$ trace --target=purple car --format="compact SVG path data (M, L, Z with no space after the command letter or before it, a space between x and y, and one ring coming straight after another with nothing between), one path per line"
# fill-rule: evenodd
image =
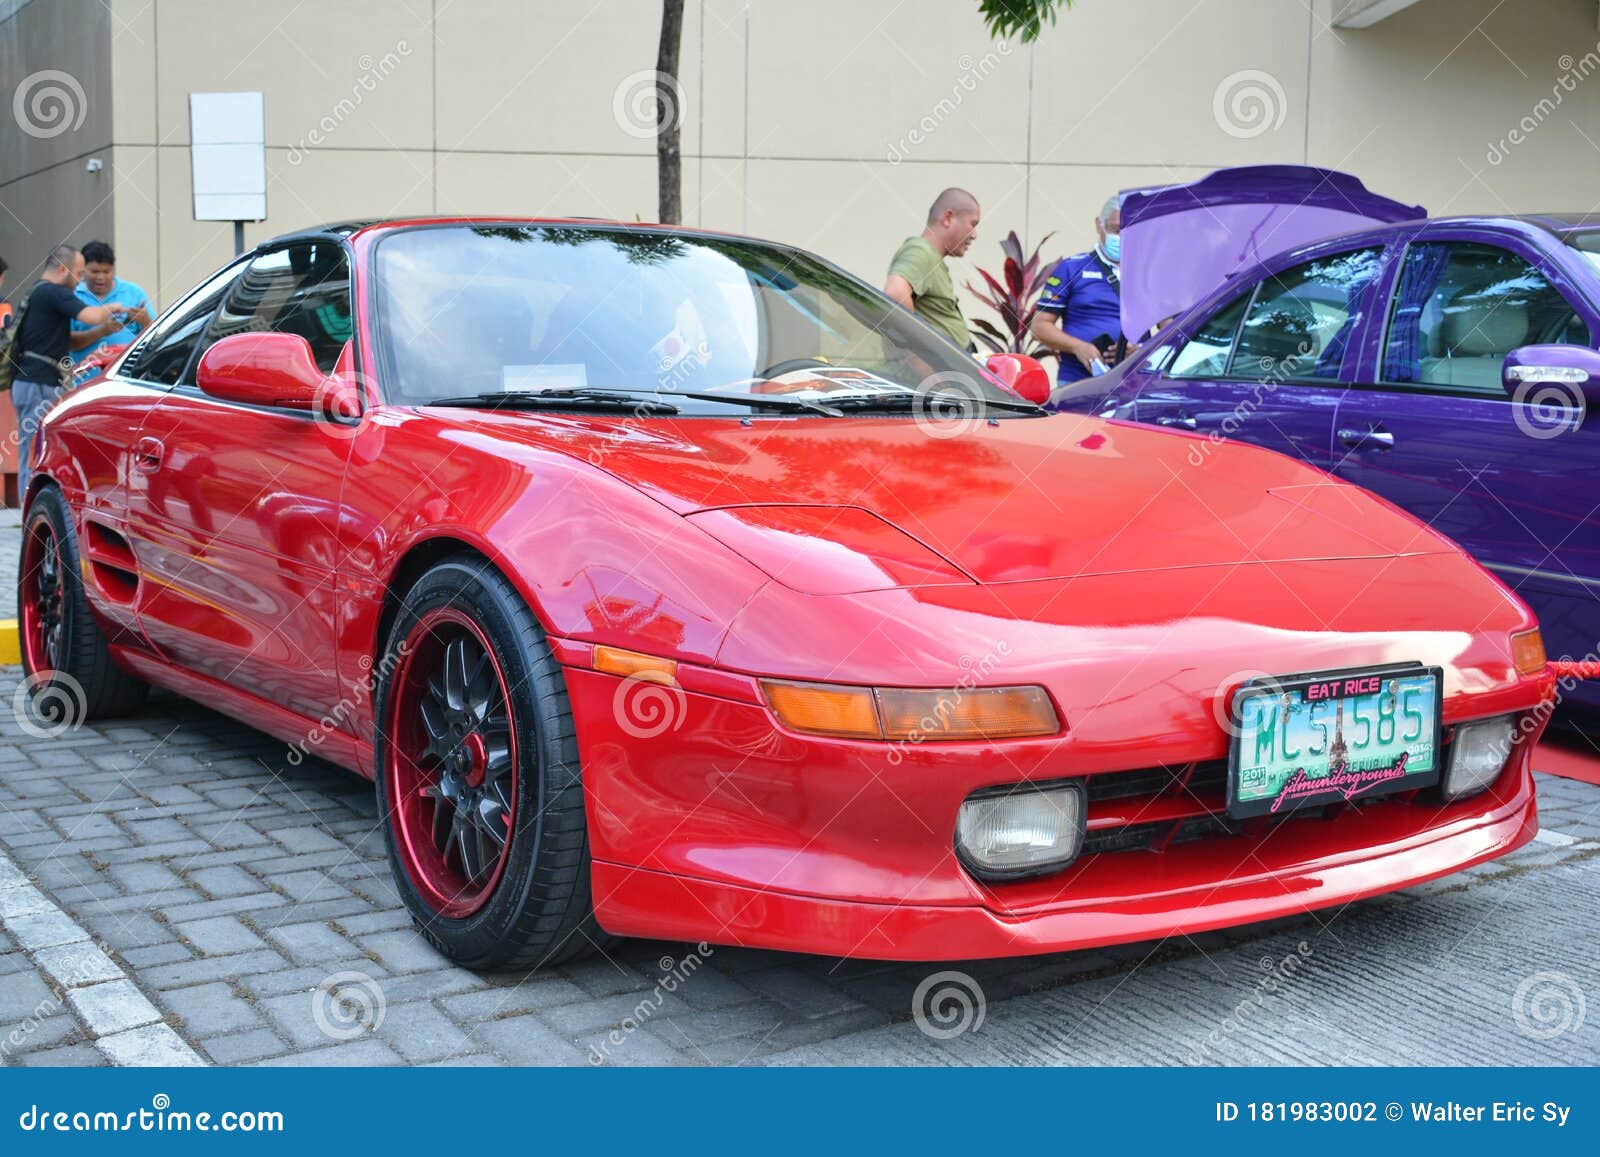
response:
M1221 171L1197 183L1131 194L1124 206L1123 318L1131 335L1177 314L1115 372L1060 388L1054 407L1156 424L1198 434L1189 461L1204 469L1213 441L1231 437L1290 454L1388 499L1459 543L1521 596L1537 612L1551 657L1593 660L1600 645L1600 494L1592 487L1600 449L1600 216L1471 217L1427 219L1420 208L1377 197L1347 175L1293 167ZM1600 682L1573 688L1567 701L1600 709Z

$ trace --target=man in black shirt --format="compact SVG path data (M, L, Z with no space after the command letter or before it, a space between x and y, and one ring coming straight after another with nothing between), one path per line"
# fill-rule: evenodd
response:
M18 327L12 354L15 367L12 398L17 414L19 441L18 466L18 495L25 496L29 477L32 442L42 414L62 391L64 374L70 373L69 338L72 320L98 325L127 314L122 306L86 304L74 292L84 273L85 262L79 249L63 244L51 253L40 281L28 295Z

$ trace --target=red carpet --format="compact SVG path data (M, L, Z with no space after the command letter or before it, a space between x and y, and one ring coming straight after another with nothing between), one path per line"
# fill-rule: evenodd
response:
M1600 785L1600 752L1587 738L1569 733L1555 732L1547 734L1534 751L1533 766L1535 771L1579 780L1591 784Z

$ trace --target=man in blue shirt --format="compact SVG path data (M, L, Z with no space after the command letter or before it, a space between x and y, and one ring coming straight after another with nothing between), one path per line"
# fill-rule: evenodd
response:
M1120 268L1120 198L1114 195L1105 202L1095 222L1098 243L1092 250L1063 259L1052 270L1030 326L1031 336L1059 355L1058 384L1066 384L1099 373L1114 364L1122 351L1119 282Z
M138 285L116 277L114 252L108 243L93 240L82 248L85 274L75 293L85 304L95 306L113 305L122 307L126 312L120 321L110 320L100 325L89 325L74 320L69 340L72 362L77 364L101 346L129 344L150 324L153 311L147 296Z

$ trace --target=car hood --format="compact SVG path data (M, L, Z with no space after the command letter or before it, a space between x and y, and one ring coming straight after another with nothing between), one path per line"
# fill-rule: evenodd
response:
M814 595L923 586L990 584L1187 568L1324 559L1371 558L1456 550L1444 540L1380 500L1285 457L1252 447L1073 414L965 423L955 432L929 429L909 418L757 419L748 424L716 418L628 421L519 415L486 416L508 436L559 445L665 504L785 584Z
M1320 238L1385 223L1423 218L1426 210L1370 192L1356 177L1340 172L1304 166L1261 165L1221 169L1191 183L1125 191L1121 214L1123 246L1120 295L1123 331L1134 336L1194 305L1236 273L1265 258Z

